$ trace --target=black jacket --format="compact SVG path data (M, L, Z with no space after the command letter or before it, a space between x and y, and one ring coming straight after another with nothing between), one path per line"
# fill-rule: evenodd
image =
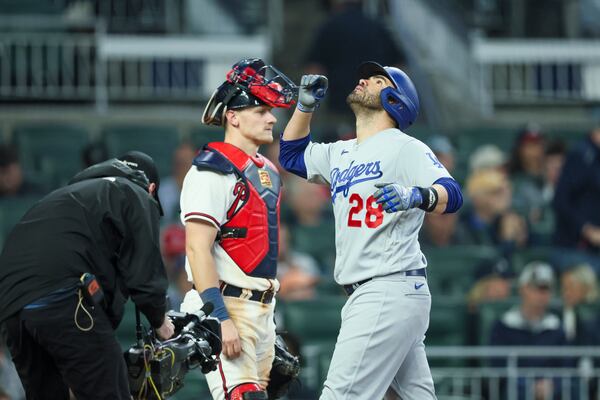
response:
M90 272L97 276L106 297L106 311L114 326L118 325L122 317L125 302L129 296L147 317L153 327L162 325L166 304L167 279L159 248L159 204L147 193L148 181L142 173L114 159L93 166L81 172L66 186L52 192L37 203L27 212L7 237L0 259L0 322L20 310L26 305L53 291L75 285L83 273Z
M600 149L589 137L576 146L567 157L555 190L554 207L556 214L556 220L555 243L560 246L600 253L600 249L583 238L581 234L583 227L587 222L600 227Z

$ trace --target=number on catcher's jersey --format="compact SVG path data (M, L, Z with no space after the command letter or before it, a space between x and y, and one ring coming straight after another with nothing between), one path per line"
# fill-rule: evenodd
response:
M375 228L381 225L383 221L383 212L382 205L375 202L374 196L369 196L365 202L359 194L354 193L350 196L349 201L352 206L348 215L348 227L361 227L363 222L359 214L362 212L363 208L366 208L364 219L364 224L369 228ZM374 203L375 207L372 207Z

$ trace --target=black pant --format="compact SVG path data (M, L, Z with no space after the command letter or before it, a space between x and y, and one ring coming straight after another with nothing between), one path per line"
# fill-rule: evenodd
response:
M78 296L74 295L66 299L44 307L31 310L24 309L7 320L3 328L5 339L26 392L27 400L50 399L69 399L69 387L78 399L130 399L125 362L113 329L103 310L99 307L86 307L94 319L94 326L90 331L84 332L78 329L74 322L74 315L77 304ZM89 317L79 309L78 322L84 328L89 326Z

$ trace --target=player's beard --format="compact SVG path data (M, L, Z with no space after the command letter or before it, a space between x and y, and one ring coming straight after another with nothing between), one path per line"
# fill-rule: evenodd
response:
M379 111L383 109L382 103L379 95L374 95L369 93L364 89L360 91L355 90L350 93L346 98L346 102L350 107L354 113L356 115L364 113L369 113L375 111Z

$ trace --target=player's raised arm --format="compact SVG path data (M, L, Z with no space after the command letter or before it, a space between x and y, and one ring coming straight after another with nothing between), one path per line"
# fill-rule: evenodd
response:
M286 141L300 139L306 137L309 133L312 114L318 107L320 102L324 97L328 86L328 81L326 77L322 75L304 75L301 79L297 107L292 117L285 128L282 139Z
M304 159L304 153L310 141L310 123L312 119L312 114L318 107L326 92L328 85L328 81L326 77L321 75L304 75L301 79L297 107L292 117L286 127L280 141L280 150L279 161L283 168L292 173L307 179L307 171Z

